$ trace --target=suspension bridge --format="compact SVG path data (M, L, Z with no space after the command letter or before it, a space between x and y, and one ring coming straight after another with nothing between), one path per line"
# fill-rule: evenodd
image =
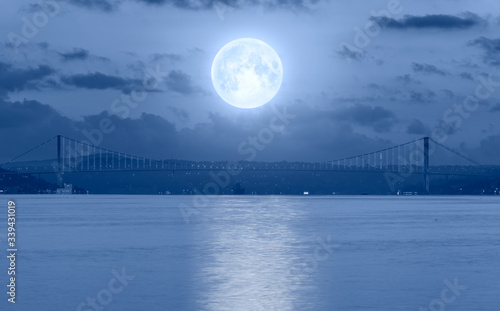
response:
M476 169L470 169L482 167L478 163L464 155L428 137L422 138L387 148L358 155L316 163L300 162L254 162L242 161L234 163L226 162L202 162L171 160L161 160L138 156L104 148L87 142L80 141L60 135L57 135L17 156L0 166L9 173L32 174L57 174L61 176L68 173L89 173L135 171L209 171L226 170L259 171L298 171L325 172L367 172L404 175L413 174L422 175L423 188L429 192L429 175L462 175L467 176L488 174ZM21 160L47 146L51 146L48 160ZM437 155L438 151L448 153L445 157L441 156L439 162L432 164L431 159ZM452 165L449 160L450 155L459 161Z

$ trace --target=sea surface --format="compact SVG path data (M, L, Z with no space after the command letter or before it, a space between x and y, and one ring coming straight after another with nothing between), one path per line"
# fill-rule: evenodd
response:
M0 303L0 310L52 311L65 310L97 311L120 310L215 310L302 310L334 311L361 310L500 310L500 196L210 196L145 196L89 195L62 196L50 195L2 195L0 199L0 246L4 255L0 260L0 284L4 290ZM16 305L7 302L7 203L10 198L16 202L17 215Z

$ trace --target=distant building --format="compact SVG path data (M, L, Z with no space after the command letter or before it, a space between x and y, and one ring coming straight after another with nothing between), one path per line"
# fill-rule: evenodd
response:
M406 195L404 196L418 195L418 192L404 191L399 191L398 189L397 195Z
M71 184L66 184L65 182L64 187L65 188L58 188L56 193L59 194L72 194L73 192L73 185Z
M236 195L244 195L245 193L245 188L240 185L242 184L238 183L232 188L233 193Z

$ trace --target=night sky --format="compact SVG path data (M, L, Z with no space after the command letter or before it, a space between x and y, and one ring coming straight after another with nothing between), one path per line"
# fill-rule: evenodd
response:
M160 159L211 160L246 160L248 155L238 151L250 137L264 136L266 143L260 144L255 161L325 161L377 150L423 137L430 136L483 164L500 164L500 1L434 1L349 1L255 0L251 1L167 0L68 0L63 1L4 1L0 15L2 35L0 53L0 162L5 161L39 143L59 134L80 140L88 139L86 133L102 132L100 146L132 154ZM239 38L256 38L269 44L280 55L284 72L283 83L278 94L270 103L252 110L241 109L228 105L215 93L210 76L212 62L219 49L229 42ZM279 130L269 136L270 123L278 117Z

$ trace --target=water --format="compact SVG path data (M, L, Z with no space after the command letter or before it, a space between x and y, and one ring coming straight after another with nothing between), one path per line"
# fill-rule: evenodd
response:
M500 306L500 197L334 197L250 196L210 197L208 202L200 201L205 207L191 209L194 196L50 196L2 196L1 204L7 207L7 199L15 198L17 205L18 264L16 310L267 310L418 310L423 307L432 310L497 310ZM0 216L1 246L6 251L6 207ZM0 281L6 290L8 263L4 255L0 260ZM0 304L0 310L14 310L4 294ZM458 293L446 289L445 279L452 284L456 280L459 286ZM116 276L123 273L130 279L120 282ZM90 307L87 298L95 299L96 308Z

